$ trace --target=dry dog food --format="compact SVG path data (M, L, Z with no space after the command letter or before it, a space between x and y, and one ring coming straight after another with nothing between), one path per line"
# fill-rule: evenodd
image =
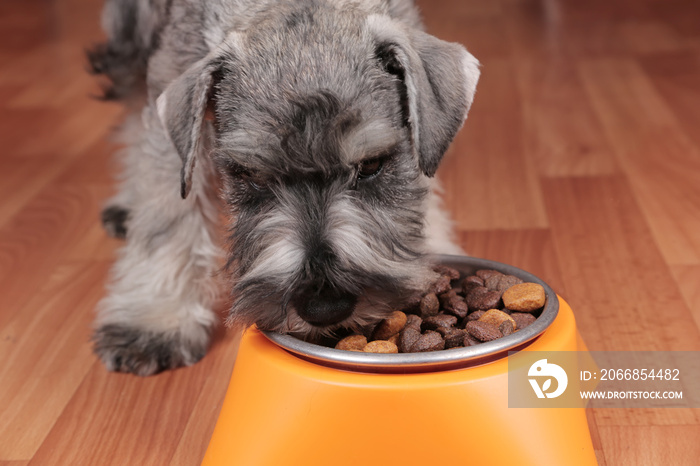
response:
M507 336L524 328L533 323L545 304L545 291L541 285L534 283L525 283L520 278L493 270L481 270L460 280L460 273L455 269L441 265L434 269L441 277L421 296L417 297L404 309L397 311L363 334L349 335L338 341L334 348L351 351L382 353L409 353L435 351L476 345Z

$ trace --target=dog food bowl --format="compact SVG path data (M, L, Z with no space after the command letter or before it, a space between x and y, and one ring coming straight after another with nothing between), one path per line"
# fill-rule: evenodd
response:
M546 305L538 319L528 327L503 338L471 347L424 353L396 354L378 354L341 351L304 342L290 336L262 332L253 327L244 333L224 403L203 462L205 466L240 465L298 466L325 465L426 465L449 464L507 465L597 465L584 408L508 408L508 351L583 351L571 308L540 279L518 268L487 260L458 256L437 256L439 262L458 269L464 277L480 269L492 269L543 285L546 292Z

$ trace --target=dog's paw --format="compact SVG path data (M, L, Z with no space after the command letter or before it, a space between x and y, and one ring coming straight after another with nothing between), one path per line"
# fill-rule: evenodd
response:
M109 236L120 239L125 239L127 232L127 225L126 225L129 215L129 210L125 208L117 206L109 206L104 209L101 214L101 218L103 226Z
M205 355L208 344L208 332L204 331L206 338L199 338L192 341L183 339L178 333L172 334L160 334L148 332L125 326L113 324L108 324L97 329L93 335L94 351L110 371L133 373L140 376L147 376L178 367L191 365L199 361Z

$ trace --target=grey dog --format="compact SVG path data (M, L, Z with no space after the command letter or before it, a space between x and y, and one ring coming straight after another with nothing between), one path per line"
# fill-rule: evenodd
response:
M425 33L412 0L107 0L102 17L108 41L88 53L95 72L106 74L114 83L107 95L131 102L145 88L144 100L124 125L124 167L119 190L103 210L103 223L110 234L126 238L108 284L108 294L99 305L94 334L95 350L108 369L146 375L196 362L206 353L217 318L213 309L226 283L231 297L227 323L241 327L256 323L259 328L313 338L344 329L356 329L378 320L436 278L427 254L460 252L451 238L449 220L441 204L434 176L442 157L463 123L472 102L479 73L479 63L461 45L445 42ZM228 242L216 240L220 216L228 219Z

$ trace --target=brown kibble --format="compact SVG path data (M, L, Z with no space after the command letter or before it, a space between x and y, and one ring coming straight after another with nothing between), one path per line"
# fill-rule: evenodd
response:
M428 294L433 293L431 294L439 295L445 293L451 289L451 283L450 277L445 275L441 275L436 282L431 285L428 290Z
M536 319L534 315L527 313L513 312L510 317L515 321L516 325L516 329L522 329L528 326L533 323Z
M399 347L402 353L408 353L421 336L420 327L417 329L411 326L407 326L400 332L399 343Z
M503 321L499 326L499 330L503 336L507 336L511 334L515 331L515 327L516 325L514 321Z
M422 299L422 295L419 294L417 295L410 296L401 310L406 314L412 314L420 312L420 303Z
M503 294L504 306L514 311L525 312L532 312L544 306L545 302L545 290L541 285L534 283L521 283L508 288Z
M420 312L422 317L424 318L428 316L435 315L439 312L439 301L435 293L430 293L425 295L421 301L420 306Z
M364 352L377 353L398 353L398 349L396 345L390 341L382 340L376 340L368 343L363 349Z
M422 323L422 318L416 315L408 315L407 317L407 321L405 327L411 327L416 329L420 331Z
M491 290L498 290L499 283L504 276L501 272L497 272L490 275L484 279L484 286Z
M490 309L483 314L477 321L486 322L492 324L498 328L502 323L506 321L510 322L512 326L516 327L516 322L507 314L497 309Z
M495 270L479 270L459 281L460 271L449 267L437 266L433 269L439 278L421 295L407 295L406 306L399 311L395 311L376 325L362 330L364 335L352 335L341 340L336 344L336 348L352 351L362 351L370 353L413 353L444 350L477 345L510 335L532 324L539 312L531 313L544 306L544 288L536 284L523 282L519 277L502 273ZM452 289L451 283L460 283Z
M335 349L350 351L362 351L367 344L367 338L363 335L351 335L342 339L336 344Z
M484 282L482 278L481 278L476 275L468 275L463 281L463 283L472 283L476 284L480 286L484 286Z
M445 343L445 348L448 349L450 348L464 346L464 337L466 334L466 330L452 327L448 328L441 327L436 330L444 337Z
M474 338L482 342L487 342L503 337L497 326L488 323L477 321L469 321L464 329Z
M468 312L468 307L464 298L458 295L452 290L451 292L441 295L440 298L441 305L444 311L456 316L460 318L464 318Z
M434 331L428 330L414 343L410 349L410 352L425 352L443 350L445 347L445 342L443 338L439 333Z
M454 316L440 313L434 316L430 316L423 320L423 324L422 327L427 330L436 330L440 327L448 328L452 327L456 324L458 319Z
M441 275L447 276L451 280L456 280L460 278L460 273L458 270L448 266L442 265L436 265L433 267L433 271Z
M471 313L467 316L467 321L475 321L482 317L485 313L487 311L480 310L479 311L475 311Z
M484 280L484 286L489 289L494 291L503 292L514 285L523 283L523 280L517 277L512 275L498 274L493 274Z
M445 307L444 306L452 297L457 296L457 293L455 289L451 289L445 293L438 295L439 302L441 307Z
M496 308L501 298L501 293L496 291L490 290L484 287L476 287L468 292L465 300L469 310L484 310Z
M400 311L394 311L391 315L379 323L375 329L373 335L373 340L386 340L398 333L403 329L406 324L407 320L406 314Z
M475 275L485 281L490 278L490 277L503 275L502 273L496 270L490 269L482 269L475 272Z
M522 279L513 275L503 275L500 279L497 287L497 291L503 292L509 288L515 285L519 284L524 283Z
M461 282L461 287L464 295L466 295L472 288L484 286L484 281L480 278L475 275L470 275Z
M465 331L465 333L463 341L463 346L467 347L476 345L481 344L481 342L475 339Z

